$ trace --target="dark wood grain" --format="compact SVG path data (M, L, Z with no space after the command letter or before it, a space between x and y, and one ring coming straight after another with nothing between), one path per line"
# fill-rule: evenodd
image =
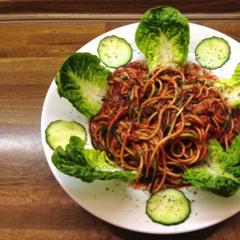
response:
M175 0L153 0L149 1L143 0L132 1L126 0L118 0L114 1L108 0L81 0L79 1L75 0L71 1L65 0L4 0L0 2L0 13L39 13L43 12L48 13L93 13L142 13L149 8L159 5L169 5L177 8L181 11L185 13L225 13L229 12L232 13L240 11L240 1L236 0L230 0L226 1L222 0L210 0L212 1L204 0L195 1L191 0L181 0L183 1Z
M93 38L106 31L132 21L87 21L59 21L45 21L21 22L16 21L6 22L0 22L0 239L5 240L56 239L73 240L110 239L116 240L125 239L193 240L238 240L240 235L239 223L240 219L239 214L217 225L201 231L174 236L159 236L149 235L132 232L113 226L102 221L89 214L79 206L63 191L54 178L46 162L40 141L40 118L43 101L48 88L55 74L67 56ZM240 41L240 22L236 20L200 20L196 22L209 26L228 34L234 38Z

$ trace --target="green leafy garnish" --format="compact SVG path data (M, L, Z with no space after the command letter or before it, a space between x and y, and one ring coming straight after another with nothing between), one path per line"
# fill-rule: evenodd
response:
M230 79L221 79L215 82L215 86L219 88L220 88L223 93L223 94L228 100L233 108L237 108L240 107L240 62L236 67L232 76Z
M150 70L152 70L158 66L165 65L169 63L182 63L186 61L188 54L188 47L190 38L189 31L189 26L187 18L182 15L179 11L171 7L165 6L160 6L155 8L149 9L143 16L136 31L135 38L136 44L140 50L145 56Z
M210 140L208 147L208 152L206 160L203 164L187 169L182 177L194 186L203 188L222 196L227 197L231 196L239 189L240 185L240 135L238 135L232 142L231 146L225 151L217 140Z
M60 96L64 97L70 101L77 110L88 118L97 114L100 109L102 105L102 98L106 95L108 83L107 79L111 72L104 67L100 65L100 59L96 56L89 53L74 53L65 61L58 74L56 78L56 83L58 87L58 92Z
M85 149L85 142L78 137L72 136L68 145L66 147L66 151L61 147L57 147L54 152L52 156L52 161L55 166L62 172L70 176L73 176L79 178L85 182L91 182L95 180L105 180L118 179L124 181L130 181L134 180L137 176L137 172L133 171L126 171L116 166L114 162L110 160L104 151L97 150L93 149Z

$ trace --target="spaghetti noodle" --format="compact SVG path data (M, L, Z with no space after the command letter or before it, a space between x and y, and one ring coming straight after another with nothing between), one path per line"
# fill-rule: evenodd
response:
M200 163L206 158L208 141L212 136L227 147L235 135L234 130L234 120L231 114L231 108L218 89L213 86L215 76L196 65L192 64L184 65L182 71L174 67L159 67L153 73L149 74L146 66L140 62L133 62L127 66L116 70L109 78L108 92L100 112L90 120L90 133L93 146L98 149L105 150L116 163L125 169L138 171L139 177L135 183L144 184L152 193L169 186L177 187L186 184L181 177L185 169L192 165Z

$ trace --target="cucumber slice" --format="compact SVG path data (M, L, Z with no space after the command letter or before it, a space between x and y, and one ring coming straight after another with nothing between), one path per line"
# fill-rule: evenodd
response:
M166 225L175 225L181 223L186 220L189 216L191 211L190 202L186 197L184 193L179 190L170 188L169 189L163 190L154 194L148 199L146 209L146 213L154 222Z
M46 136L46 140L48 144L53 150L60 146L64 149L69 142L71 136L75 136L80 137L83 141L87 142L87 134L86 130L81 124L74 121L58 120L55 121L50 123L46 129L45 132Z
M197 46L195 50L195 53L196 59L201 66L210 69L214 69L219 68L225 64L228 60L230 56L231 50L229 45L227 41L222 38L217 37L213 37L207 38L202 40Z
M125 39L112 35L113 36L108 36L104 38L99 42L98 49L98 53L101 60L104 64L105 65L109 67L116 68L120 67L129 63L132 57L132 49L130 45Z

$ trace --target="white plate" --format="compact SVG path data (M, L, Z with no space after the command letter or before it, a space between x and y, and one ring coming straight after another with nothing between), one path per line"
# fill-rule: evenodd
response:
M52 172L65 191L81 206L95 216L107 222L126 229L147 233L162 234L174 234L192 231L204 228L210 226L226 219L240 211L240 192L229 198L223 198L207 192L198 190L191 188L184 190L192 202L192 212L190 216L184 223L174 226L165 226L152 222L145 213L145 207L149 194L145 191L133 189L126 184L116 181L96 181L93 183L83 183L79 179L65 175L58 171L51 162L52 151L47 144L45 140L45 129L50 122L59 119L71 119L81 122L88 130L88 121L81 114L77 112L67 100L59 97L54 80L47 93L42 112L41 127L42 141L44 150L47 160ZM194 24L190 24L190 29L191 35L189 59L194 61L194 51L195 47L200 40L207 37L216 36L222 37L228 41L231 47L232 51L230 59L222 68L215 70L215 74L222 77L228 77L232 75L234 68L240 60L240 44L226 35L206 27ZM89 52L97 55L97 47L100 40L107 35L117 35L126 39L132 45L134 52L133 59L142 59L143 57L137 50L134 41L134 35L137 24L131 24L113 30L102 35L91 41L80 49L81 52Z

